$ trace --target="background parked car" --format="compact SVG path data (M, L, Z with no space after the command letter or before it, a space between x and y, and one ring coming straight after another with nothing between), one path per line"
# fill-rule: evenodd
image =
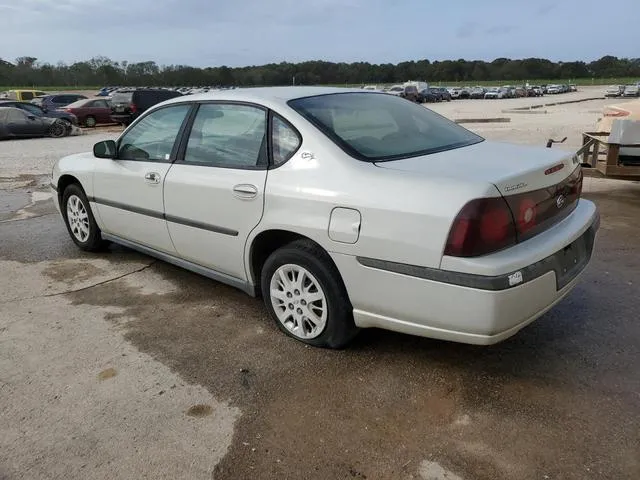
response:
M430 91L439 95L441 99L441 101L451 101L451 96L448 90L444 87L432 87L431 86Z
M419 103L431 103L438 102L442 101L441 96L437 93L432 92L432 90L427 88L419 92Z
M404 87L401 85L394 85L384 91L392 95L400 96L402 95L404 91Z
M115 123L127 125L134 121L137 117L151 107L166 100L173 98L182 96L182 94L176 91L161 89L138 89L134 90L119 90L113 93L111 101L111 120Z
M490 87L485 94L484 98L487 99L499 99L508 98L508 90L504 88L494 87Z
M478 86L479 87L474 87L470 92L470 98L475 99L483 99L486 92L486 89Z
M453 87L448 90L452 99L456 99L460 98L461 93L462 89L455 87Z
M76 116L71 113L59 110L55 110L46 112L40 107L31 103L6 100L0 100L0 107L9 107L18 108L38 117L42 117L57 118L67 122L73 125L77 125L78 123Z
M18 108L8 107L0 107L0 139L27 137L41 137L45 136L58 137L62 137L68 135L71 131L71 126L67 123L55 118L43 117L36 116Z
M47 95L47 93L42 91L32 90L9 90L2 93L1 98L23 102L26 101L30 101L38 96Z
M401 97L414 102L420 103L420 94L417 87L414 85L408 85L403 87L403 91L400 95Z
M610 85L605 91L605 97L618 97L622 96L625 87L621 85Z
M114 87L110 86L108 87L102 87L96 95L96 96L103 97L109 96L120 87Z
M30 102L41 107L46 111L51 111L68 105L78 100L87 98L86 96L78 94L62 94L58 95L50 95L40 96L35 98Z
M80 124L90 128L94 127L98 124L112 123L111 116L111 107L107 101L103 99L81 99L63 108L64 111L74 115L77 117Z
M638 86L639 85L628 85L624 87L623 96L626 97L638 97L640 94L640 90Z

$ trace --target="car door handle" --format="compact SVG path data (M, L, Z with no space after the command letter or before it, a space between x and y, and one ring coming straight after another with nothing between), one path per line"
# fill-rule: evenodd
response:
M233 187L233 191L235 196L242 199L248 199L255 198L258 193L258 189L255 185L247 184L238 184Z
M152 184L156 184L160 183L161 175L155 172L149 172L145 174L145 181Z

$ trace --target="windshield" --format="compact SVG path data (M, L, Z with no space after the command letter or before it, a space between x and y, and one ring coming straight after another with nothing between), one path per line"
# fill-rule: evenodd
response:
M371 93L338 93L297 99L287 102L291 107L311 122L346 152L356 158L367 161L380 161L419 156L466 146L483 141L483 138L420 105L395 96Z

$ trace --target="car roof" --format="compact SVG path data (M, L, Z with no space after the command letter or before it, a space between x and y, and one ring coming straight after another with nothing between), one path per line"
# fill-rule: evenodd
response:
M192 101L223 100L248 102L262 104L285 104L290 100L307 97L331 94L346 93L356 93L372 95L379 95L383 93L372 91L364 91L360 88L320 87L295 87L268 87L242 88L230 90L219 90L186 96L177 97L162 103L164 104L184 102L185 100Z

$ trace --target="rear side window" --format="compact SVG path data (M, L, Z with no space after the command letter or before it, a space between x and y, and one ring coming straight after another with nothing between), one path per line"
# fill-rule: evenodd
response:
M338 93L297 99L287 102L291 107L305 117L346 152L356 158L367 161L381 161L420 156L453 149L481 142L483 138L422 106L393 95L370 93Z
M34 96L32 92L22 92L22 99L25 100L30 100L34 98Z
M199 109L190 133L184 159L188 163L217 167L238 168L247 168L266 167L266 112L259 108L247 105L225 104L202 104Z
M112 97L112 103L130 103L132 99L133 93L134 92L119 92L114 94Z
M272 119L272 156L274 165L278 166L286 162L298 149L301 143L301 139L297 132L286 122L275 114Z

